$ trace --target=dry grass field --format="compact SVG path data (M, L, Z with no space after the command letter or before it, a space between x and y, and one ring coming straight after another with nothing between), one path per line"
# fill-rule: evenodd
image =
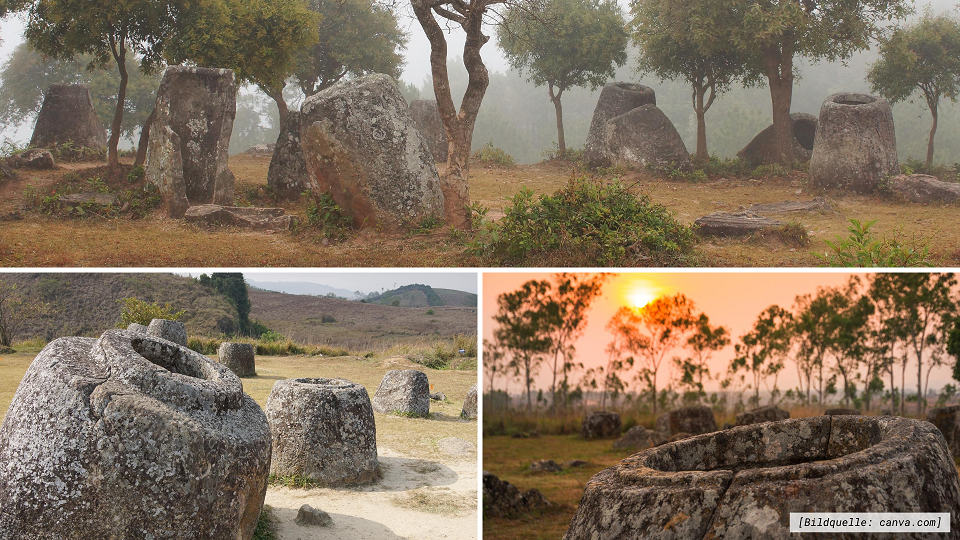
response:
M227 229L203 230L154 212L142 219L114 218L58 219L19 209L25 189L45 193L68 175L100 164L67 164L55 172L25 173L21 179L0 187L0 219L6 220L0 231L0 266L140 266L177 267L200 266L340 266L429 267L440 266L486 266L485 262L468 252L465 238L441 229L427 234L385 234L373 230L350 234L344 242L326 244L305 230L298 233L269 233ZM773 238L702 240L697 247L699 264L707 266L754 267L803 267L823 264L815 254L827 250L825 241L846 234L850 219L876 222L873 231L880 237L898 237L909 243L929 243L932 261L945 267L960 263L960 230L952 225L960 219L960 205L932 206L901 204L878 197L814 192L805 186L805 174L798 172L780 178L718 178L703 182L672 181L641 170L620 175L620 181L673 211L681 222L689 225L700 216L719 210L730 211L750 204L805 200L821 195L833 206L831 211L770 216L788 223L797 221L809 231L811 241L808 247L794 247ZM497 219L512 196L525 186L537 193L552 193L563 187L576 172L571 164L543 163L500 169L473 165L470 184L471 199L489 208L488 218ZM238 154L229 159L237 180L236 192L239 204L273 205L264 189L269 158ZM289 213L303 215L304 202L285 205Z

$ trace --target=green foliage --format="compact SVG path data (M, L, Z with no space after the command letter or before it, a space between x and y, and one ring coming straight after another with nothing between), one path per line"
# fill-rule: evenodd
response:
M464 363L464 359L475 359L477 355L477 340L476 335L457 334L450 340L438 340L430 347L416 353L406 355L409 359L428 368L440 370L453 369L470 369ZM465 351L460 354L460 350Z
M486 166L507 168L512 167L516 164L515 159L502 149L494 146L492 141L473 153L472 159L477 162Z
M536 201L532 191L525 188L512 198L503 218L497 222L488 224L478 232L470 246L474 252L497 264L514 265L536 265L548 261L557 265L584 266L678 265L688 260L694 240L692 230L678 222L665 207L651 202L650 197L634 195L618 181L607 186L588 178L575 178L562 190L553 195L541 195Z
M118 301L123 305L117 324L117 328L125 328L131 324L136 323L143 325L149 325L153 319L164 319L176 321L186 314L186 310L174 311L169 303L161 304L154 302L150 302L142 301L135 297L128 297Z
M955 358L952 375L955 380L960 381L960 320L954 321L953 329L949 332L946 350L946 352Z
M353 353L343 348L320 345L313 345L297 343L273 332L267 332L258 339L227 337L216 338L212 337L200 337L192 336L188 338L188 347L198 353L208 355L217 354L220 344L225 341L250 343L254 345L256 354L266 356L289 356L293 355L314 356L348 356Z
M880 239L875 238L870 230L876 220L862 223L854 219L850 219L851 224L848 228L849 234L846 238L838 235L834 241L826 241L829 251L825 254L816 254L826 266L845 267L930 267L934 265L930 258L929 247L926 243L914 244L904 244L897 237Z
M322 238L334 241L341 241L345 239L352 228L352 220L327 192L317 194L304 192L304 196L312 197L305 210L307 224Z
M275 521L272 508L268 505L264 505L252 536L250 540L276 540Z
M761 165L754 169L751 174L755 178L784 177L789 174L787 168L780 164L764 164L766 165Z
M214 273L209 276L202 274L198 279L199 283L205 287L212 288L227 298L231 305L237 309L240 334L249 335L251 331L251 323L249 316L251 306L247 286L242 273Z

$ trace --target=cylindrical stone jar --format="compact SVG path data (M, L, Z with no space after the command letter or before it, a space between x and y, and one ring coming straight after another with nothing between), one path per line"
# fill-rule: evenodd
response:
M151 336L120 330L109 330L99 338L61 338L47 345L29 367L14 397L0 431L0 538L77 540L94 538L111 539L147 538L162 539L232 540L252 538L267 489L271 447L269 427L262 409L242 391L240 380L228 369L191 350Z
M960 528L960 480L942 435L930 423L897 417L821 416L742 426L682 440L638 453L590 478L565 539L617 538L790 538L790 513L802 512L950 512L951 530ZM926 538L929 533L913 533L898 538ZM840 535L836 538L860 538L856 535Z
M420 417L425 417L429 415L430 401L429 382L426 374L418 370L391 370L386 373L376 391L373 400L373 407L375 411L384 414L396 414Z
M877 96L855 93L838 93L830 96L824 101L820 113L810 165L809 179L815 187L865 193L875 192L884 179L900 173L892 108L886 100Z
M186 329L184 324L177 321L162 319L153 319L147 328L147 334L153 336L168 340L179 345L186 347L188 342Z
M369 395L362 385L343 379L321 378L301 378L277 381L267 399L266 413L271 428L273 443L272 475L304 477L324 486L339 486L369 483L379 478L376 441L376 428Z
M609 166L609 159L606 155L604 146L606 123L612 119L645 105L656 105L656 94L653 89L643 85L626 82L610 82L603 86L593 114L586 141L584 158L592 167Z
M251 377L256 375L255 358L255 349L252 344L240 343L222 342L218 349L218 362L226 366L239 377Z

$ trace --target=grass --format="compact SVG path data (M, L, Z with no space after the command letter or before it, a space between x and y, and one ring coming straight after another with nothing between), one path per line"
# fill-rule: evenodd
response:
M252 536L250 540L276 540L275 523L272 508L268 505L264 505L257 524Z
M418 488L402 493L394 495L391 502L394 506L433 514L446 515L461 515L476 508L476 499L461 495L457 495L447 488L437 488Z

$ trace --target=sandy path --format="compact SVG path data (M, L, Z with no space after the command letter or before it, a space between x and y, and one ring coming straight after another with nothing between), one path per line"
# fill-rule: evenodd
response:
M477 517L478 483L475 447L465 453L444 451L439 448L431 456L411 456L384 448L379 448L378 455L384 476L380 482L371 486L353 489L294 489L282 487L269 487L265 504L272 506L278 538L282 540L353 539L389 540L407 538L420 540L449 539L477 539ZM297 511L304 503L323 510L332 516L333 525L328 527L303 527L295 523Z

